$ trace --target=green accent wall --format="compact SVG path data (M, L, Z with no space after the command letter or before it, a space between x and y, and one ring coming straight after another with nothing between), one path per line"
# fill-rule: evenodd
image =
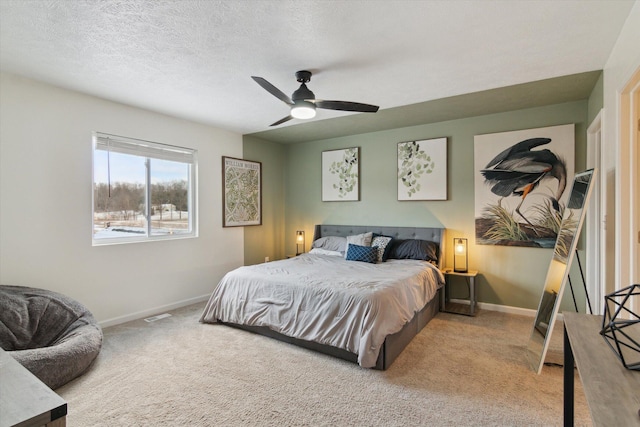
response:
M286 147L281 144L267 141L252 136L243 136L243 158L247 160L258 161L262 162L262 226L244 226L244 262L246 266L263 262L267 256L272 260L283 258L284 251L285 199L285 186L286 171L285 167L286 153Z
M269 216L263 210L263 226L245 228L245 264L262 262L267 255L276 259L295 252L295 230L306 230L306 251L310 248L315 223L340 224L446 227L447 231L445 255L447 266L452 264L452 238L466 236L469 240L469 268L479 271L480 275L476 282L479 302L533 309L537 307L552 254L552 249L475 245L474 198L474 135L575 123L576 141L576 171L584 170L586 158L586 130L590 111L597 108L599 101L596 89L591 99L507 112L335 138L283 145L244 136L244 158L263 162L263 209L269 204ZM433 138L447 137L448 197L446 201L398 201L396 185L398 142ZM360 202L321 202L321 155L324 150L360 147L361 158L360 181ZM584 293L577 271L572 271L578 306L584 308ZM454 283L452 297L466 298L466 286ZM572 309L573 301L570 294L565 294L562 309Z

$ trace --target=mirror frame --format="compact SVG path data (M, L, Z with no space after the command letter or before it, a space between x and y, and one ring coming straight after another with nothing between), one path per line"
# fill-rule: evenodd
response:
M539 374L541 373L562 298L586 213L591 192L593 179L596 172L593 168L575 175L568 202L564 210L560 230L557 237L553 255L546 278L527 348L527 355L531 368ZM579 208L580 210L577 221L572 217Z

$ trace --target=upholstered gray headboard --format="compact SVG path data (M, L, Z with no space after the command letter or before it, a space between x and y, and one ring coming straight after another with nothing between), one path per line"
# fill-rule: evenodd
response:
M375 233L399 239L418 239L432 241L438 243L440 248L438 264L442 269L444 258L444 238L445 228L419 227L372 226L352 225L330 225L320 224L315 226L314 233L314 240L324 236L339 236L344 237L369 232Z

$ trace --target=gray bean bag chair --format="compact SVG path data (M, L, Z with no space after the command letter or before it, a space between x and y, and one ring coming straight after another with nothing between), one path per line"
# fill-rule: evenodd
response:
M55 389L77 377L87 370L100 351L103 336L101 329L88 309L73 299L52 291L26 287L1 285L0 290L0 346L50 388Z

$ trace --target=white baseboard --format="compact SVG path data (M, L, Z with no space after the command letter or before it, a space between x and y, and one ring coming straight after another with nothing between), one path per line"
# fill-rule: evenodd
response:
M163 312L172 310L200 302L208 300L211 294L207 294L201 296L141 311L99 322L99 325L103 328L120 324L158 314ZM478 309L501 312L512 314L527 316L532 318L536 316L536 310L496 304L479 302L477 305ZM451 299L451 302L462 304L469 304L468 300ZM562 318L561 314L558 314L559 319Z
M521 315L529 317L536 317L536 310L517 307L488 303L478 302L477 305L478 308L490 311L496 311L511 314ZM456 303L469 305L469 301L467 300L451 299L451 301Z
M120 324L158 314L167 311L172 310L207 300L210 296L210 294L200 296L153 308L106 320L99 322L99 325L103 328Z

